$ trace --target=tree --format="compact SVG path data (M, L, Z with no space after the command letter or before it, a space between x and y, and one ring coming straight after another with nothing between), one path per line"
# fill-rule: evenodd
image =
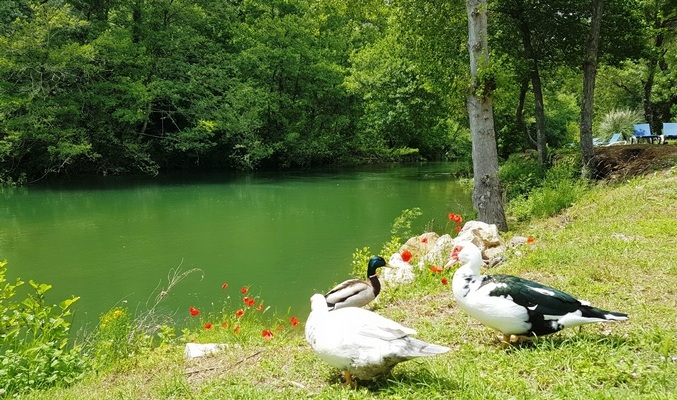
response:
M502 193L498 176L498 160L495 136L492 103L492 93L495 88L495 82L491 72L487 36L486 0L466 0L469 36L468 45L470 57L471 84L467 99L467 103L472 139L472 152L474 179L473 203L478 213L478 220L495 225L503 232L508 229L502 202Z
M587 179L590 175L589 165L593 157L592 134L593 108L595 82L597 70L597 62L599 46L603 6L604 0L593 0L592 5L592 17L588 36L586 57L583 63L584 82L583 83L583 93L581 107L580 132L580 144L583 167L582 172L583 177Z

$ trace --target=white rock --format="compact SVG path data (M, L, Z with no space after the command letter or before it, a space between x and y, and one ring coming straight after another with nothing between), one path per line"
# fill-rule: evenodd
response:
M505 244L499 233L497 226L494 224L489 224L479 221L467 221L464 225L458 236L454 240L454 244L463 241L470 241L476 245L482 252L483 258L487 264L494 266L501 262L506 248Z
M428 265L432 265L442 267L449 261L449 258L454 245L454 241L448 233L439 237L430 251L421 257L418 265L420 269Z
M209 355L216 353L223 350L229 346L227 344L209 343L200 344L198 343L187 343L185 347L184 354L184 359L192 359Z
M383 268L380 278L386 285L395 285L409 283L413 282L415 277L412 266L407 262L403 261L400 253L395 253L389 258L388 265L393 268Z

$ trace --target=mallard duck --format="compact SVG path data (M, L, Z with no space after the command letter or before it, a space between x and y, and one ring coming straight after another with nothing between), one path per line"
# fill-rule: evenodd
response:
M483 262L481 252L477 246L468 241L461 241L453 249L450 263L461 262L460 266L453 276L452 289L459 306L471 316L483 324L500 332L502 341L514 342L527 337L547 335L568 328L596 322L628 320L628 314L612 312L593 307L586 302L579 300L568 294L548 286L529 280L509 275L480 275L479 271Z
M389 372L398 363L418 357L431 356L444 353L450 350L446 347L428 343L411 337L416 331L366 309L351 307L329 311L325 297L321 294L316 294L311 297L311 312L305 325L305 338L321 359L331 366L342 370L346 384L352 384L352 377L364 380L373 379Z
M368 261L367 276L368 280L353 279L347 280L337 285L328 292L325 297L328 307L332 310L347 307L363 307L375 299L380 292L381 288L380 282L376 274L376 270L381 267L387 267L385 260L379 256L374 256Z

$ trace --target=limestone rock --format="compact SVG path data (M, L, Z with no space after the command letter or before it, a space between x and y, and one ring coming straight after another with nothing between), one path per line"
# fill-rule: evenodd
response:
M227 344L209 343L199 344L201 343L186 343L184 354L184 359L192 359L209 355L216 353L223 350L229 346Z
M448 233L439 237L435 242L432 248L425 254L419 258L418 268L423 268L427 265L432 265L440 267L445 266L448 262L454 245L454 241Z
M506 252L506 246L502 238L500 237L499 232L495 224L489 224L479 221L467 221L459 234L454 240L455 243L466 240L475 244L482 251L483 259L488 266L495 266L504 260L503 254Z
M401 255L399 252L392 255L387 264L393 268L382 268L382 272L379 278L385 286L390 286L411 283L415 277L412 265L402 259Z

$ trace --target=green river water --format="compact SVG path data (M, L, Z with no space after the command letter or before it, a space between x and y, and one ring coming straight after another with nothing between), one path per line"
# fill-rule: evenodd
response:
M415 235L431 223L443 230L448 212L466 215L472 214L471 193L448 174L451 164L433 163L365 170L237 175L228 177L212 175L133 179L105 179L34 185L24 188L0 188L0 260L8 260L8 278L20 278L53 285L48 299L55 303L73 295L80 296L73 324L78 327L95 325L100 314L122 303L134 312L141 312L165 285L172 270L186 271L197 267L201 272L191 274L172 289L160 305L160 311L174 316L178 323L187 319L189 305L208 311L220 309L226 297L240 298L239 288L249 286L252 296L258 296L280 313L289 313L305 318L309 310L308 298L315 292L324 292L337 282L350 278L352 253L358 248L369 247L374 254L390 236L391 225L404 209L419 207L424 214L412 225Z

